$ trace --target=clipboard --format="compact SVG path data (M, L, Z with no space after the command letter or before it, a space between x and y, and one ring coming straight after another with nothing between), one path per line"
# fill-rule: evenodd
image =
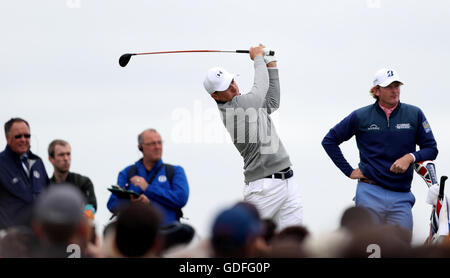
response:
M107 189L120 199L131 199L130 195L132 195L136 198L137 198L141 195L140 194L133 191L124 189L124 188L117 185L111 185L111 187Z

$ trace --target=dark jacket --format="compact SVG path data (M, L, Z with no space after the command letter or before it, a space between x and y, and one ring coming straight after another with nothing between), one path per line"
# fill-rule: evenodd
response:
M97 211L97 203L93 184L89 178L85 176L76 173L70 172L64 182L71 184L80 189L83 194L86 198L87 204L91 204ZM56 183L54 175L53 175L50 180L50 184Z
M24 169L20 160L20 156L12 151L10 147L6 146L5 150L0 153L0 229L2 229L20 224L27 224L22 221L27 221L32 209L33 203L39 195L49 184L49 179L42 161L38 156L28 150L28 156L30 167L30 177L28 177Z
M373 104L359 109L353 112L330 130L321 143L329 156L341 171L349 177L353 169L343 156L339 146L343 142L348 140L355 134L360 156L359 168L366 177L391 190L406 192L410 191L411 183L413 176L413 166L411 165L405 173L397 174L390 171L391 165L398 159L408 153L412 153L415 157L416 161L433 160L437 157L438 152L437 145L430 127L422 111L417 107L400 102L388 119L377 101ZM421 148L416 152L416 144Z

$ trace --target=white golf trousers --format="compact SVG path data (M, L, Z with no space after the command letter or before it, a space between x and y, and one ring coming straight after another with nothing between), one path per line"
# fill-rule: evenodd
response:
M299 185L295 182L294 177L285 180L272 178L265 178L257 180L245 185L243 193L245 201L255 205L263 219L268 218L272 219L277 225L277 229L281 230L289 226L302 225L303 221L303 208L301 194Z

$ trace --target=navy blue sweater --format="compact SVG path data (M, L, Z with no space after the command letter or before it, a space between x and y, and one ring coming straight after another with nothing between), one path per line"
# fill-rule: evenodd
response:
M430 127L422 111L417 107L400 102L388 119L379 105L376 101L374 104L361 108L353 112L330 130L323 139L322 146L335 164L345 175L350 176L353 169L344 157L339 147L341 143L348 140L355 134L360 156L359 168L366 177L377 182L384 187L392 190L406 192L410 191L411 183L413 176L413 169L412 164L405 173L399 174L391 172L390 168L395 161L408 153L412 153L415 157L417 162L427 160L434 160L438 155L437 145ZM416 145L420 146L420 150L416 152Z
M6 146L5 150L0 153L0 230L13 226L29 224L27 222L31 214L33 204L40 194L49 184L49 179L46 172L45 167L41 159L30 151L28 151L28 155L30 166L30 176L28 177L22 165L19 155L13 152L9 146Z

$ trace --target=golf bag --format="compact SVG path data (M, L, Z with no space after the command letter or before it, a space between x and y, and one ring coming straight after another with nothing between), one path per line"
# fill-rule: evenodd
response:
M450 226L449 225L449 205L447 197L444 195L445 183L447 176L442 176L439 185L436 173L435 164L431 160L419 162L414 164L415 171L424 179L428 187L427 203L433 206L430 218L430 226L429 235L425 242L427 244L439 244L445 237L449 235Z

